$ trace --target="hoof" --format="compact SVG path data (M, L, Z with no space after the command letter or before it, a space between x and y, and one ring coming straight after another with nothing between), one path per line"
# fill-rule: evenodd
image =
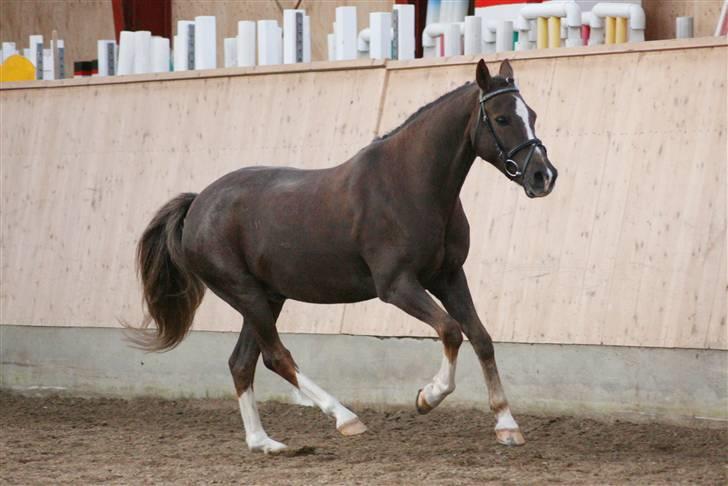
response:
M342 435L347 436L351 436L361 434L367 431L367 427L356 417L354 419L347 422L336 428Z
M255 452L262 452L265 454L279 454L287 449L286 445L269 438L266 438L249 443L248 444L249 450Z
M520 446L525 444L525 440L522 434L519 429L500 429L496 431L496 439L498 443L503 445L510 446Z
M429 413L434 408L428 404L424 398L422 392L422 388L418 392L416 399L416 409L418 413L423 415Z

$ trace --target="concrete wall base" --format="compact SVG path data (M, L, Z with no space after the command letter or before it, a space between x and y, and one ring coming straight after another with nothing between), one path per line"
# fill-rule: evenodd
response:
M728 421L728 351L564 345L497 343L496 353L505 387L515 412L609 416L675 422L700 422L706 425L725 425ZM153 396L172 398L233 397L233 388L226 360L236 343L236 333L194 332L175 350L162 354L147 354L129 347L120 329L37 327L1 325L0 330L0 387L24 392L56 391L82 395L101 395L122 397ZM438 368L442 354L440 343L430 339L391 338L339 335L285 334L283 339L302 371L343 402L373 404L413 405L417 390L429 381ZM458 363L456 391L442 405L487 407L487 396L479 364L469 344L464 343ZM293 388L260 363L256 379L256 395L262 400L293 400Z

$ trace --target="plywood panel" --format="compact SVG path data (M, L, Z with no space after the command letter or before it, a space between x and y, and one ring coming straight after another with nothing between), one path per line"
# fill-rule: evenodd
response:
M646 40L652 40L671 39L675 38L675 19L679 16L692 16L694 20L694 37L712 36L716 28L723 0L642 0L642 5L646 15Z
M53 29L58 31L59 38L64 40L65 49L66 73L72 77L73 61L92 60L97 58L97 39L113 39L115 35L112 8L112 0L66 0L62 1L44 0L1 0L0 5L0 40L15 42L21 52L23 47L28 47L29 35L42 34L48 48Z
M347 159L374 136L384 68L373 68L122 84L2 91L2 113L24 114L2 128L2 288L0 304L3 323L24 324L102 326L116 325L118 318L137 323L140 317L139 292L133 268L134 244L155 210L173 195L183 191L199 191L219 176L244 165L287 165L312 168L329 166ZM339 332L343 306L315 306L287 305L279 326L282 331ZM239 330L241 318L210 293L196 319L196 329ZM354 105L358 122L349 123Z

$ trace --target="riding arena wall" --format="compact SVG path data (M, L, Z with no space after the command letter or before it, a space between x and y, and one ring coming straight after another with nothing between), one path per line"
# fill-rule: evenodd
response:
M728 44L723 37L508 53L525 101L539 114L536 129L559 173L557 187L550 197L532 201L485 162L474 164L461 197L471 225L471 249L466 268L477 309L505 359L516 397L545 393L539 407L614 412L627 395L635 411L728 420L726 298L728 294L726 251L726 64ZM179 192L198 192L224 173L250 164L320 168L342 163L375 138L397 126L420 106L473 78L477 58L457 57L442 60L322 62L306 66L278 66L3 85L0 89L2 176L2 285L0 307L3 387L57 386L91 392L174 395L175 382L189 395L220 394L214 379L195 387L179 373L182 368L200 373L198 349L206 349L224 366L242 318L208 291L189 338L202 348L190 349L181 368L174 369L174 353L147 358L167 374L164 380L148 369L142 382L134 382L135 367L120 364L136 354L120 341L120 322L141 323L141 295L134 268L134 248L140 234L157 208ZM391 306L373 300L365 303L323 306L288 302L278 323L293 351L315 360L315 334L345 358L353 353L367 361L366 349L397 354L387 337L411 348L389 364L411 370L421 352L431 354L431 329ZM91 373L71 379L62 370L99 367L91 357L53 347L40 357L33 346L45 346L40 337L103 348L121 378ZM388 391L364 393L352 383L343 399L399 402L398 382L392 378ZM605 398L583 390L590 386L589 372L598 375ZM674 379L687 387L678 398L658 395L675 389ZM519 383L518 372L543 374L542 379ZM503 54L485 57L495 71ZM470 372L467 363L458 370L468 383ZM271 385L269 396L283 393L281 385ZM547 361L539 372L528 359ZM321 382L337 387L335 376ZM640 385L654 391L640 396ZM230 349L214 347L224 340Z

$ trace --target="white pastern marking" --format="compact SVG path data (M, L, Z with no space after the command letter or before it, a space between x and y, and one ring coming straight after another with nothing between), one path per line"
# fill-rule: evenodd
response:
M248 388L239 398L239 404L245 432L246 442L250 450L254 450L261 451L265 453L275 453L287 448L285 445L270 438L262 427L254 395L252 388Z
M358 419L356 415L341 404L337 399L326 392L304 375L296 372L297 381L300 389L303 394L311 400L326 414L335 418L337 428L343 425Z
M497 414L497 422L494 430L509 429L518 429L519 427L512 415L509 408L506 408Z
M314 407L315 403L303 394L299 389L292 386L291 393L291 400L293 404L309 407Z
M434 408L448 395L455 389L455 380L456 362L451 363L447 357L443 357L440 369L433 379L433 381L425 386L423 390L424 397L427 404Z

